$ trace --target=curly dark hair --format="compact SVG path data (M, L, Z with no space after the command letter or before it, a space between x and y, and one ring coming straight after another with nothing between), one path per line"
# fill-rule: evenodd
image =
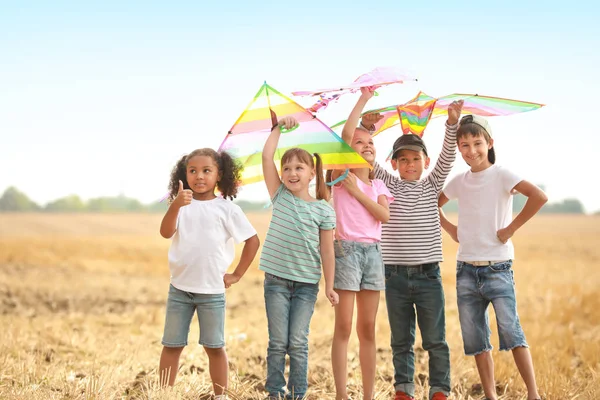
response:
M181 157L173 168L170 176L169 189L169 203L173 201L176 197L179 189L179 181L182 180L184 189L191 189L187 181L186 172L188 161L195 156L207 156L212 158L218 166L220 177L217 183L217 187L224 198L232 200L237 197L238 189L241 183L241 174L243 169L242 165L231 157L231 155L224 151L218 152L210 148L203 148L195 150L188 154Z

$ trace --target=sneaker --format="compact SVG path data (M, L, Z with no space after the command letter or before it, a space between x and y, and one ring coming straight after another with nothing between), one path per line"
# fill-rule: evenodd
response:
M414 397L413 397L409 395L404 392L400 391L396 391L395 395L394 400L414 400Z
M447 400L447 396L443 393L441 392L438 392L434 393L431 399L432 400Z

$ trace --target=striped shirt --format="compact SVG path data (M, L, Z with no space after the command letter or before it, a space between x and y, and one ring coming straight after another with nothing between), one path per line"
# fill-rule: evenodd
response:
M333 208L324 200L308 202L296 197L282 184L278 189L272 201L273 205L272 217L263 246L260 260L259 269L276 276L294 281L306 283L318 283L321 277L320 236L320 230L331 230L335 229L336 217Z
M446 125L446 129L443 147L434 169L427 177L418 181L412 181L402 180L383 169L379 164L375 164L375 177L384 181L395 200L390 206L390 218L387 224L383 224L382 235L382 253L385 264L398 265L418 265L442 261L442 239L438 207L438 198L456 157L456 133L458 124L452 126Z

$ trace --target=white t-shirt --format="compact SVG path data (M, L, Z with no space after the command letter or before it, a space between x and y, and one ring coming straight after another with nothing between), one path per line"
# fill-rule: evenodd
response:
M454 177L442 191L448 199L458 199L458 231L459 247L457 257L457 261L496 261L514 259L514 247L510 239L504 245L497 237L497 231L508 226L512 221L513 196L510 191L523 179L505 168L496 165L492 166L482 171L474 173L469 170Z
M169 264L171 275L171 284L178 289L193 293L216 294L225 292L223 277L229 267L233 261L235 253L234 243L240 243L257 234L239 206L220 197L211 200L204 201L192 200L192 204L182 207L179 211L177 222L177 229L172 241L168 255Z

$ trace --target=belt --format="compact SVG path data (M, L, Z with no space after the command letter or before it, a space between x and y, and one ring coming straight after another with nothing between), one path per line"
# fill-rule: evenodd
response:
M492 261L464 261L465 263L473 265L478 267L494 265L494 264L506 262L511 261L509 260L496 260Z

